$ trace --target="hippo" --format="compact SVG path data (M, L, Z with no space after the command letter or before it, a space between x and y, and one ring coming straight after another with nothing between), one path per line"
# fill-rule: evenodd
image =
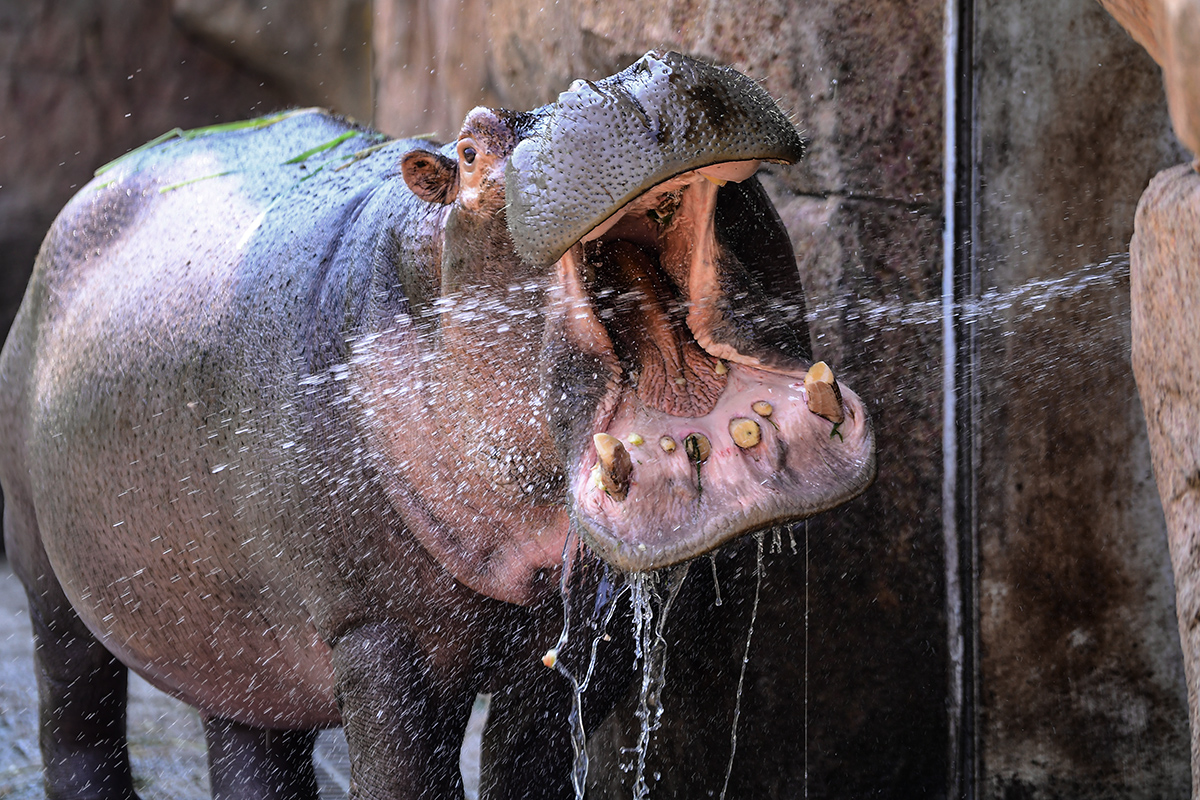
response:
M486 797L572 797L571 685L540 662L571 614L570 587L583 587L598 609L622 579L683 563L750 532L823 512L863 492L875 475L873 428L861 400L822 362L812 363L802 290L789 237L755 173L761 164L800 160L806 142L762 88L741 73L674 53L651 52L613 77L574 83L552 103L528 112L474 108L453 143L393 139L312 108L164 136L107 166L66 206L49 231L0 362L0 465L7 553L27 592L36 642L41 744L49 798L135 798L124 732L127 669L201 711L215 798L314 798L317 791L311 751L318 729L343 725L351 754L353 798L460 798L459 748L476 693L493 694L484 743L483 792ZM592 731L629 685L628 647L611 636L620 669L598 666L580 725Z

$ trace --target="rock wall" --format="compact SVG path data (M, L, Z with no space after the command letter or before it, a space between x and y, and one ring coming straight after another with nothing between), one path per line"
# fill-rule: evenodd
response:
M172 18L179 28L197 39L207 49L241 68L267 77L297 103L327 107L369 124L374 114L371 73L371 0L324 0L318 3L295 0L171 0Z
M1185 164L1160 173L1151 183L1138 205L1135 236L1131 245L1132 357L1150 434L1155 474L1170 533L1170 550L1176 577L1179 634L1186 657L1188 700L1192 725L1192 785L1200 786L1200 735L1200 626L1200 508L1197 504L1200 481L1200 287L1196 280L1196 266L1200 261L1200 175Z

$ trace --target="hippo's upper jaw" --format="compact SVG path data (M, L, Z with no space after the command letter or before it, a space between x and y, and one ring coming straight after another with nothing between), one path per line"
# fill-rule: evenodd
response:
M786 232L754 176L761 161L793 162L803 154L803 141L760 86L732 70L712 67L676 54L650 54L622 73L595 84L578 82L541 116L533 131L516 146L507 164L508 223L516 251L530 263L554 259L552 360L595 365L604 389L572 401L572 384L593 376L547 369L548 396L563 401L556 407L568 470L573 515L593 550L620 569L656 569L699 555L749 530L826 510L862 492L875 476L872 428L861 402L821 365L805 386L811 359L795 262Z

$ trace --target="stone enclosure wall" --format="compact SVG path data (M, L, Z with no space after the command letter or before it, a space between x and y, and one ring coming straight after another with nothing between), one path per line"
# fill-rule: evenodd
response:
M791 234L807 296L815 349L869 404L879 436L879 480L862 498L796 529L766 556L728 797L1186 797L1189 793L1187 706L1164 523L1130 364L1129 276L1126 253L1138 197L1155 172L1189 158L1172 137L1156 66L1093 0L976 2L948 40L945 0L716 2L710 1L345 0L327 3L208 0L52 3L0 0L0 272L9 308L53 213L96 166L158 133L297 104L320 104L375 121L386 133L454 135L465 112L478 103L525 109L551 100L575 78L603 78L653 47L668 47L735 66L760 80L811 139L811 156L799 166L766 168L764 179ZM673 628L665 715L649 761L656 797L717 797L725 780L738 675L755 588L753 541L716 559L726 621L702 651L684 646L695 632ZM618 767L636 729L631 700L593 738L589 797L628 797L630 776ZM948 340L942 323L946 200L957 202L949 287L957 304ZM715 602L711 572L706 563L690 576L683 606ZM954 197L945 196L946 104L956 121ZM948 47L959 59L953 86L944 77Z

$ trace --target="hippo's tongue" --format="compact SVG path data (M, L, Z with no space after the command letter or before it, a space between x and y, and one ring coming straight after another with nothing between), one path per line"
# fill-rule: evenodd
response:
M635 377L637 396L645 406L671 416L682 417L702 417L712 410L724 389L726 380L719 362L699 347L685 324L686 312L675 299L667 278L643 250L628 241L592 243L587 258L595 273L598 311L622 360L630 365L629 374Z

